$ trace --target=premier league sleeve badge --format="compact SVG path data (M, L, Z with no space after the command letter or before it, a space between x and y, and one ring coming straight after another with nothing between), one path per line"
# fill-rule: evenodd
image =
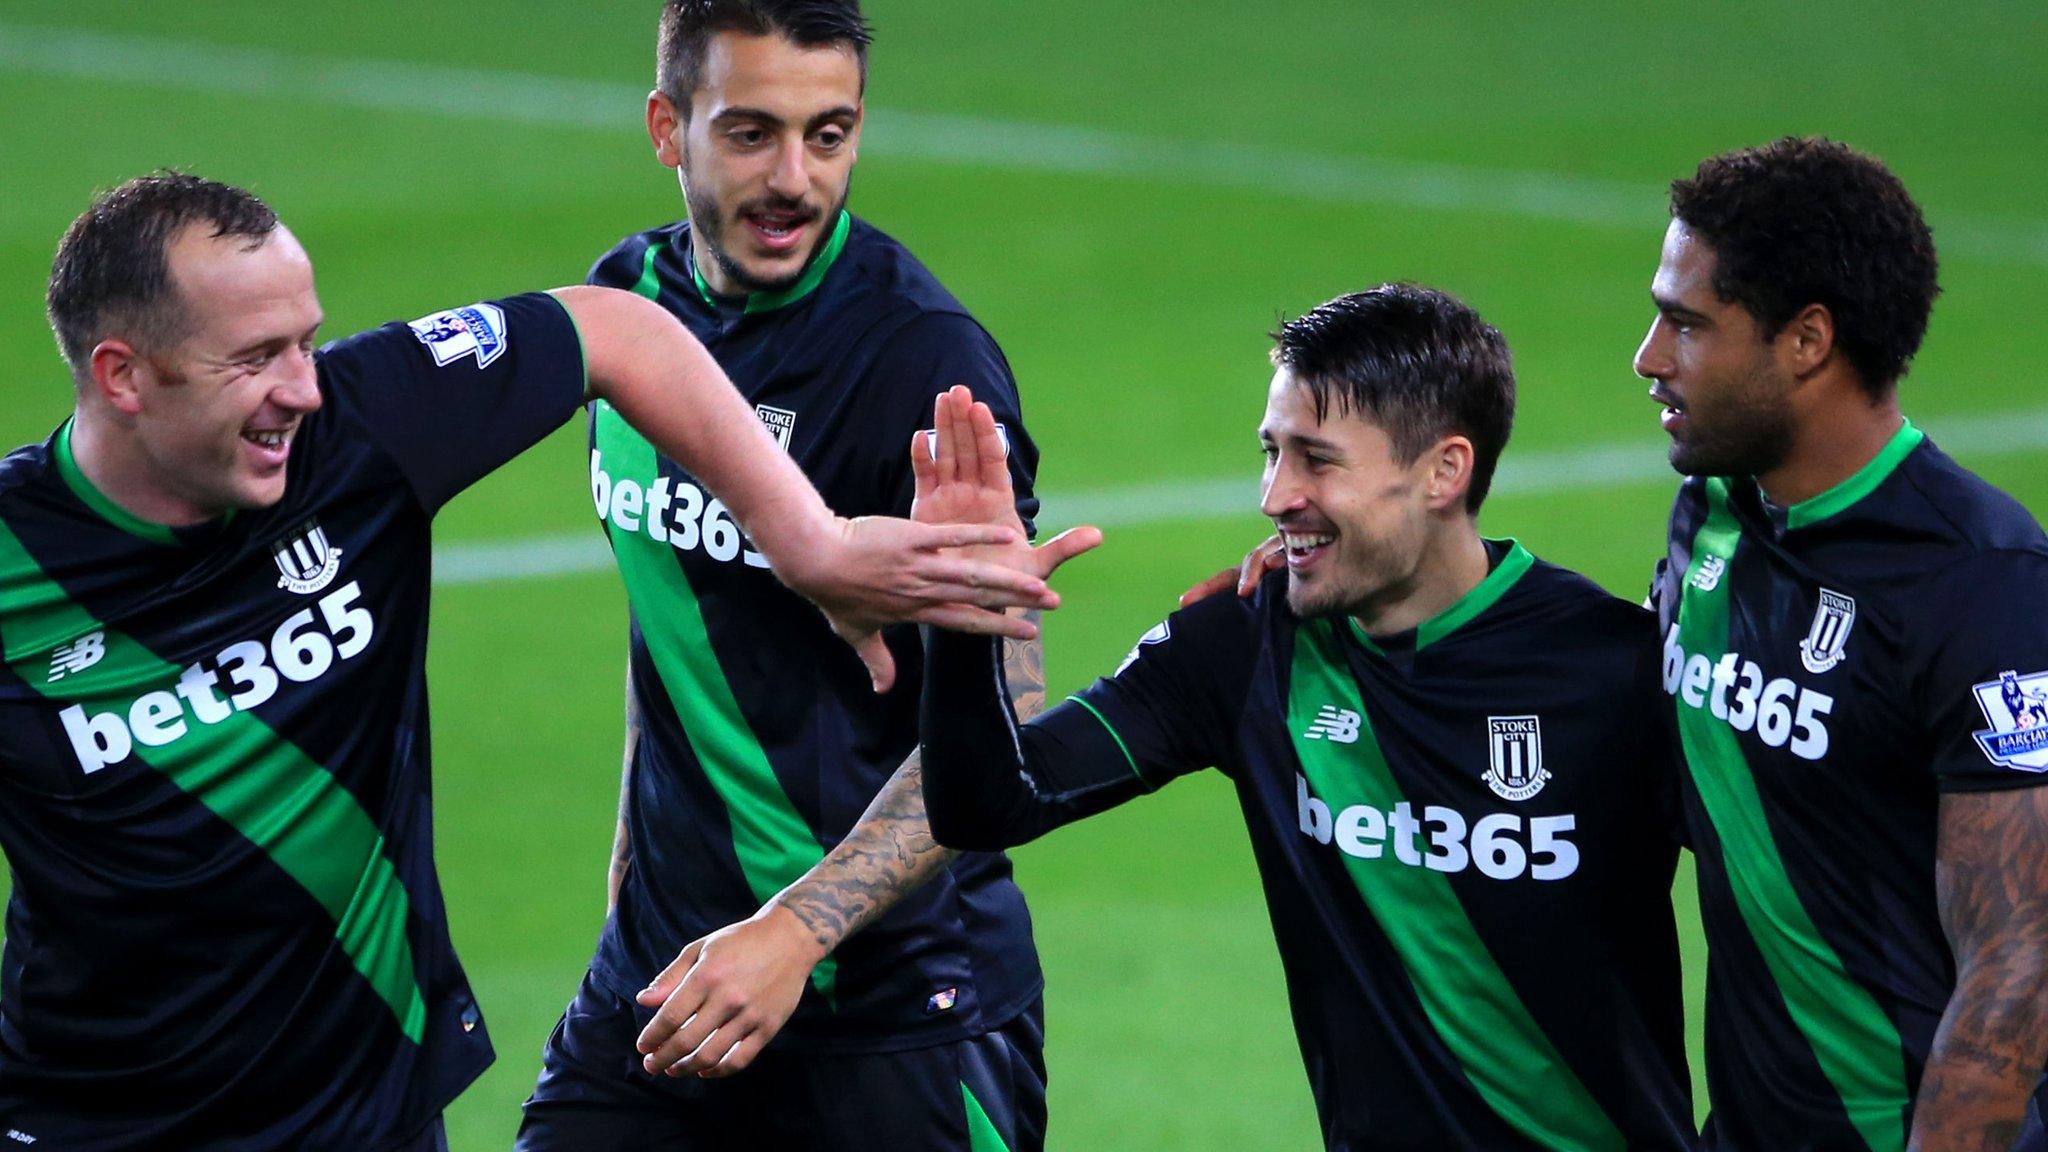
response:
M1994 681L1976 684L1972 693L1991 728L1973 733L1978 745L1992 762L2008 768L2037 773L2048 771L2048 672L2021 674L2007 669Z

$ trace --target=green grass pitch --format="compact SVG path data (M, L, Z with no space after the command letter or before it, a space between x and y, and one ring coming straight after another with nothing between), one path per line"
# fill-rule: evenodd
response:
M1254 475L1267 329L1326 297L1388 278L1414 278L1461 292L1506 332L1518 355L1523 411L1510 457L1631 444L1654 458L1661 438L1628 360L1644 328L1663 217L1659 187L1707 153L1789 132L1826 132L1883 154L1929 207L1947 257L1932 333L1904 392L1907 410L1940 438L1943 420L2039 412L2038 318L2048 310L2048 217L2037 192L2048 145L2048 27L2029 3L1648 6L1631 4L1388 6L1321 0L1262 10L1220 0L872 1L874 132L856 178L854 208L909 243L1003 342L1020 378L1054 524L1063 493ZM126 5L100 0L0 0L0 157L0 429L9 444L40 438L68 411L69 393L40 313L55 238L94 188L163 164L248 184L271 199L315 255L332 334L494 294L574 281L617 236L679 215L681 199L636 127L651 54L652 3L565 6L517 0L466 10L395 3ZM1047 967L1052 1144L1064 1149L1300 1149L1318 1142L1265 915L1234 804L1220 779L1199 778L1016 853ZM440 857L456 938L498 1038L499 1063L449 1114L458 1152L507 1147L546 1032L574 990L599 926L616 790L623 607L615 577L599 572L442 589L432 647ZM1262 528L1249 499L1237 517L1123 526L1060 582L1070 605L1048 624L1053 689L1068 690L1109 667L1187 583L1233 559ZM1497 497L1483 525L1636 597L1658 548L1671 482L1584 476L1574 491ZM591 531L579 428L570 428L458 501L440 523L443 542ZM593 82L622 97L584 126L560 106L477 84L442 106L450 68ZM2006 450L1961 454L2037 510L2048 505L2048 453L2017 419ZM1702 966L1688 878L1680 882L1694 1041ZM908 113L974 118L925 133ZM1019 125L1084 128L1106 136L1034 133ZM290 66L266 72L249 50L278 53Z

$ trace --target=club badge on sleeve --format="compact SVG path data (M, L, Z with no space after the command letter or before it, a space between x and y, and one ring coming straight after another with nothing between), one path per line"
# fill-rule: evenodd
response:
M1993 764L2035 773L2048 771L2048 671L2022 674L2009 670L2000 673L1998 680L1977 684L1972 688L1977 702L1991 728L1973 733L1977 743Z
M503 311L494 304L480 302L465 307L439 312L409 323L408 327L432 355L437 366L445 366L465 356L473 356L478 368L487 367L503 355L508 345L506 320Z

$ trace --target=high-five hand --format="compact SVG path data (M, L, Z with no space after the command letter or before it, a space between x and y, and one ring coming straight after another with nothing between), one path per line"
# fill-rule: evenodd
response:
M1066 561L1101 544L1103 534L1091 525L1069 529L1035 549L1025 543L1015 504L1002 437L987 406L974 401L966 388L957 386L936 398L933 434L917 436L912 445L912 462L916 483L912 519L920 523L1011 529L1015 534L1014 543L990 543L956 550L960 558L998 563L1021 576L1043 581ZM920 619L956 630L987 632L974 619L937 608Z
M879 631L885 625L901 622L932 623L963 631L1032 640L1038 632L1030 622L1003 614L1005 607L1054 608L1059 601L1037 574L955 552L971 546L1024 546L1020 528L930 521L922 523L880 516L833 520L833 529L790 558L775 562L775 574L793 589L815 602L823 611L834 632L849 643L867 666L876 692L886 691L894 681L894 663Z

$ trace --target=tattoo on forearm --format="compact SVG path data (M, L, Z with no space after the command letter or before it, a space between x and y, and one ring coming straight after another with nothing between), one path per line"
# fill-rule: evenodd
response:
M1937 1031L1917 1100L1912 1147L1921 1152L2007 1152L2017 1138L2028 1100L2048 1053L2048 788L1947 795L1942 801L1936 884L1941 920L1957 962L1957 986Z
M1018 721L1027 720L1041 713L1045 708L1046 688L1043 637L1034 641L1006 640L1004 644L1004 673ZM1041 613L1037 610L1028 610L1023 617L1034 623L1040 623Z
M620 793L614 842L607 880L607 912L615 908L622 883L633 859L633 846L630 838L628 818L632 786L634 755L641 736L641 718L629 664L625 681L624 710L624 734Z
M820 863L776 897L776 901L796 915L827 953L932 877L958 854L939 845L930 833L923 796L921 758L915 750L887 782L847 837ZM1018 717L1025 720L1043 710L1045 695L1042 640L1005 642L1005 674Z
M920 886L957 854L940 846L930 834L923 798L920 757L915 751L884 786L848 836L821 863L775 898L803 922L821 948L828 952L898 902L904 895Z

